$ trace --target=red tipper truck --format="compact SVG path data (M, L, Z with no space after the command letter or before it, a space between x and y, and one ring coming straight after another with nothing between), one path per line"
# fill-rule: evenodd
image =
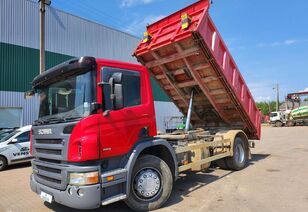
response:
M221 38L208 13L209 1L199 1L147 27L145 35L134 54L142 65L85 57L70 60L48 70L34 79L32 83L33 89L28 95L37 92L40 99L39 118L33 123L31 150L34 157L32 161L33 172L30 178L31 189L47 202L56 202L76 209L89 209L123 200L134 210L145 211L159 208L167 201L171 193L174 181L178 179L178 174L184 171L198 171L208 168L212 161L222 168L240 170L245 167L250 156L250 149L254 144L251 140L260 140L260 113L256 106L251 94L233 59ZM150 81L150 73L170 98L187 117L185 129L170 133L157 134L153 98Z

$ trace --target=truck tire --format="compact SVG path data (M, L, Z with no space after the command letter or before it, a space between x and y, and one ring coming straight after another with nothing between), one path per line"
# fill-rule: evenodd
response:
M163 160L155 156L151 155L144 155L138 158L132 172L131 184L129 197L125 201L128 206L132 209L136 211L145 211L154 210L160 208L169 198L172 190L173 184L173 177L169 167Z
M220 168L229 170L233 170L237 171L242 169L246 167L247 163L247 154L245 144L241 137L236 137L233 146L233 156L231 157L227 157L216 161L216 163Z
M246 167L247 163L247 154L244 141L240 137L236 137L234 142L233 149L233 156L231 157L226 158L226 163L228 168L236 171L241 170Z
M283 123L279 121L276 121L275 126L278 127L282 127Z
M0 156L0 171L4 170L7 166L7 163L6 158L5 158L2 156Z
M288 121L287 124L288 127L293 127L297 124L296 123L292 121Z
M225 159L226 158L221 158L223 159L220 159L214 162L216 165L222 169L229 169L227 166Z

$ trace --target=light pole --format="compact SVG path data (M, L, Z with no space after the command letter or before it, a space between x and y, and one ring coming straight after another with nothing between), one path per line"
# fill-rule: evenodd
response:
M39 0L40 8L40 74L42 74L45 70L45 17L46 5L50 5L51 4L51 0Z
M279 111L279 85L277 82L276 87L273 88L273 90L276 90L276 111Z

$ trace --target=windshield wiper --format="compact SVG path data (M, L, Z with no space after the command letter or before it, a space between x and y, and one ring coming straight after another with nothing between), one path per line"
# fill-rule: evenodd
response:
M66 116L68 117L63 117L64 122L65 121L69 121L83 118L80 116Z
M34 125L41 125L45 123L42 119L38 119L34 121Z
M56 123L63 122L64 120L58 117L51 117L47 118L40 118L33 123L36 125L40 125L48 123Z
M34 121L34 124L37 125L41 125L49 123L58 123L70 121L79 119L84 118L79 115L77 115L69 114L69 115L62 117L57 117L59 116L53 117L43 118L45 117L39 118L40 119Z

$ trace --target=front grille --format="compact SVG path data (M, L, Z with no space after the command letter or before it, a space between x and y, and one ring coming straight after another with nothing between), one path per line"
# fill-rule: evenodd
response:
M35 156L35 160L33 162L34 176L37 181L38 182L49 187L61 190L65 190L67 183L67 174L63 167L67 157L66 153L67 145L64 145L67 143L68 137L58 138L42 138L37 135L37 137L33 139L33 155Z
M49 177L38 174L37 173L38 178L40 178L46 181L48 181L52 183L55 183L60 185L61 184L61 180L54 179Z
M61 174L61 170L59 169L54 168L46 167L39 165L36 166L38 170L43 170L49 172L60 174Z
M61 139L47 138L49 139L43 138L38 138L33 140L33 151L34 155L37 159L48 160L52 160L59 161L61 162L66 160L66 156L65 151L67 147L66 146L66 140L65 138Z
M63 164L47 163L40 160L35 159L32 161L33 167L34 176L36 180L36 181L44 185L61 190L65 190L65 189L67 185L67 173L65 167Z
M61 164L61 161L60 160L56 160L43 158L38 158L38 160L46 162L51 163Z
M62 144L62 139L36 139L36 143L39 144Z
M39 153L45 154L60 155L62 154L62 150L47 149L40 148L36 148L36 152Z

